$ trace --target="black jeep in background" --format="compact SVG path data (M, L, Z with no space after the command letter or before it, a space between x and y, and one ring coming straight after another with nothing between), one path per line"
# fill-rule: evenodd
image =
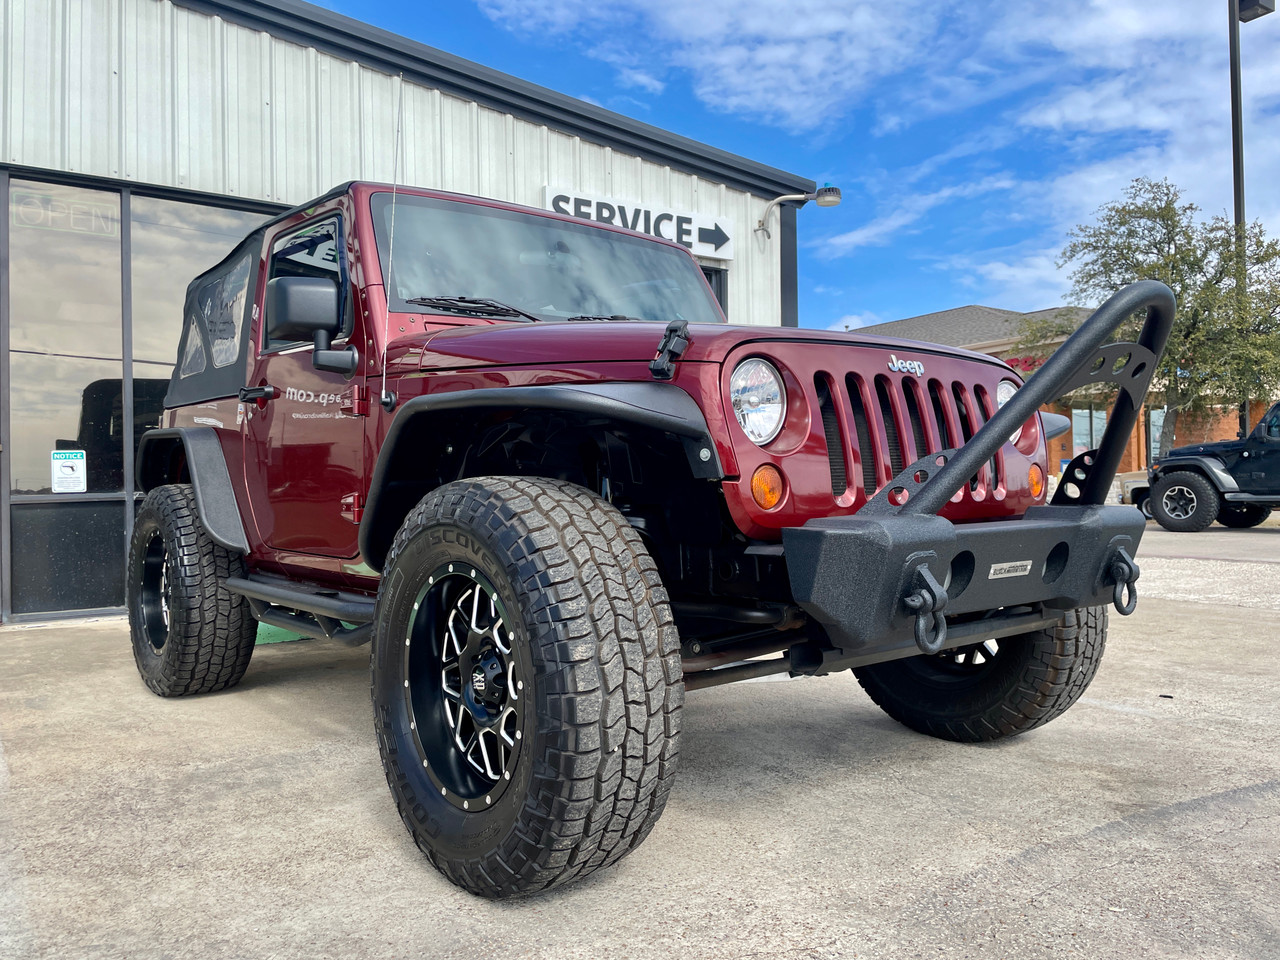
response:
M1275 403L1248 436L1241 439L1174 448L1154 462L1151 470L1150 503L1152 516L1166 529L1179 532L1196 532L1206 529L1215 519L1227 527L1240 528L1253 527L1265 521L1274 507L1280 506L1280 403Z

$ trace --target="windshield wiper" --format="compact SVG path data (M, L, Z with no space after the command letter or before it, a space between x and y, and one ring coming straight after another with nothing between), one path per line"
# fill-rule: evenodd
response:
M566 318L568 322L579 321L622 321L645 322L642 318L618 314L613 315L577 315Z
M426 306L443 310L480 316L505 317L513 318L522 317L530 321L539 322L542 318L496 300L485 298L460 297L420 297L407 299L406 303Z

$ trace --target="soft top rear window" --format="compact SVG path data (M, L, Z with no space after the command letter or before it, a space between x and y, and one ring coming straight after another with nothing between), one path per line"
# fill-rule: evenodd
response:
M184 319L176 366L165 401L165 407L172 407L233 396L243 383L252 300L250 293L256 271L261 234L256 232L222 262L198 277L188 286L183 315Z
M215 368L228 367L238 359L246 314L246 303L253 256L251 251L247 250L225 262L212 272L199 278L188 292L184 320L184 347L179 372L180 377L194 376L204 371L207 356Z

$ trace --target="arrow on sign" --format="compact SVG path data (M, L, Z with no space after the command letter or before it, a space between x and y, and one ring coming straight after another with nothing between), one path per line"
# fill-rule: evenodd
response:
M717 222L713 229L703 228L699 228L698 235L699 243L713 245L714 249L718 250L731 239L723 230Z

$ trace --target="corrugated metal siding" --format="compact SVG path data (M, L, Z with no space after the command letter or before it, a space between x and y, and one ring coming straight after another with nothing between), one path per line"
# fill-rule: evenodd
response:
M399 80L371 69L158 0L4 0L0 37L0 152L7 162L287 203L299 203L347 179L392 179ZM545 184L734 218L735 259L729 273L730 318L737 323L776 324L780 321L779 239L768 241L752 232L768 198L759 198L424 87L406 84L403 103L405 142L402 182L542 206Z

